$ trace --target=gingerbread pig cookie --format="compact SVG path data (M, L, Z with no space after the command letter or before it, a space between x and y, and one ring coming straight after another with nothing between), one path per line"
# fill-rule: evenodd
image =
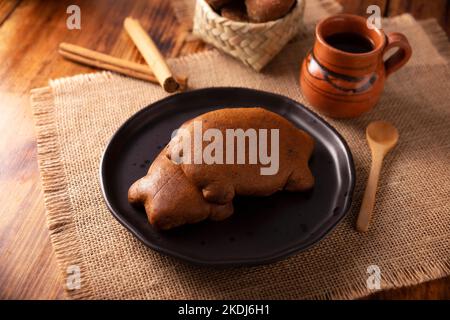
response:
M314 146L314 141L308 134L277 114L262 108L228 108L205 113L183 124L177 133L153 163L146 176L139 180L129 189L129 202L139 202L144 204L150 222L165 229L187 223L193 223L209 218L220 221L233 213L232 201L235 195L267 196L282 190L297 192L309 189L314 185L314 178L308 165Z

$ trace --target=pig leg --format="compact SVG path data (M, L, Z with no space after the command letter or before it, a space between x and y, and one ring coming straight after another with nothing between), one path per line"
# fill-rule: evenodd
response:
M235 193L234 186L230 183L221 181L223 182L214 182L207 185L202 189L203 196L206 201L221 204L226 204L232 201L234 197Z
M142 178L133 183L128 192L128 199L131 204L134 204L143 203L146 201L148 194L143 191L148 190L148 186L150 182L150 178L149 180L146 176Z
M304 191L310 189L314 184L314 178L312 174L307 165L303 165L295 169L288 178L286 183L284 189L288 191Z
M228 202L230 203L222 204L211 204L211 206L210 219L214 221L219 221L223 220L227 218L233 214L234 210L232 202Z

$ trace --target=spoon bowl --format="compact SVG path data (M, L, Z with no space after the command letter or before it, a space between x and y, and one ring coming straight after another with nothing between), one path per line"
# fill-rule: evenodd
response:
M399 138L399 134L397 129L393 125L388 122L384 121L374 121L369 124L366 130L366 137L368 141L370 148L373 150L374 147L378 149L384 149L386 153L391 149L397 144Z

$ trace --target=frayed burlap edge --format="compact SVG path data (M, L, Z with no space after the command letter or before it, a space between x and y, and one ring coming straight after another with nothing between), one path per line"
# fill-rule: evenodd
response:
M449 39L446 33L439 24L436 19L432 18L431 19L421 20L418 21L421 26L427 34L433 45L442 57L448 62L450 62L450 48Z
M89 299L94 297L90 285L80 248L76 227L73 220L72 209L68 193L65 173L63 164L61 160L60 145L55 120L55 110L53 93L51 87L44 87L31 90L31 105L35 124L37 141L37 155L40 172L41 180L44 192L44 200L47 213L47 223L52 244L63 280L67 278L67 268L73 265L80 268L81 282L80 289L70 290L64 285L65 290L68 297L74 299Z
M304 297L305 300L321 300L328 299L332 300L355 299L366 297L376 292L399 288L417 285L425 282L434 280L448 276L450 273L450 263L439 262L435 263L429 263L425 266L417 265L405 269L397 270L388 273L384 271L381 276L381 290L368 291L366 284L362 282L358 285L351 285L321 294L308 296Z
M446 33L435 18L431 18L422 20L417 20L409 13L403 13L403 14L391 17L383 18L383 20L388 21L391 26L395 26L410 25L416 23L422 28L430 40L432 44L439 54L448 62L450 62L450 48L449 39Z
M38 159L45 198L45 203L47 211L47 222L53 246L61 272L65 276L68 265L76 265L81 268L82 284L79 290L66 290L67 297L73 299L95 299L95 294L90 285L89 275L85 268L75 225L72 216L72 207L68 195L64 168L60 155L60 147L55 120L55 110L53 93L50 86L32 90L31 100L37 133ZM416 265L409 268L382 273L382 290L397 288L414 285L450 275L450 261L448 262L430 262L425 265ZM357 285L351 285L319 294L300 297L306 299L355 299L364 297L374 292L370 292L363 282ZM99 79L106 80L111 76L109 72L96 73L80 75L58 79L57 82L70 81L95 81ZM210 55L214 52L206 52L198 55Z
M65 287L68 299L95 299L95 294L90 285L90 280L84 264L77 233L72 214L72 207L68 195L64 168L60 156L60 149L55 120L55 110L53 93L51 87L44 87L31 90L31 102L36 129L38 154L38 160L43 188L45 204L47 212L47 222L53 247L63 278L66 279L66 270L69 265L77 265L81 272L81 288L77 290L69 290ZM450 262L430 262L426 266L416 265L406 269L397 270L382 274L382 290L386 290L396 288L415 285L450 275ZM450 61L450 46L445 33L433 18L419 22L441 55ZM320 294L302 297L306 299L351 299L362 298L374 292L368 292L364 282L359 285L352 285ZM109 78L110 72L100 72L91 74L80 75L59 79L54 82L60 81L85 80L92 81L101 78ZM217 52L209 51L178 58L182 60L189 58L201 59L213 57Z

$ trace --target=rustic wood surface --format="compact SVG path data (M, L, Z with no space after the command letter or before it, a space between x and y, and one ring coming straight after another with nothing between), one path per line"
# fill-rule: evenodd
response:
M435 18L447 32L447 35L450 35L450 0L373 0L337 0L342 4L344 11L361 15L365 15L366 13L367 6L372 5L377 5L380 7L382 15L386 17L393 16L407 12L411 13L416 19L420 19Z
M205 45L198 41L184 43L178 40L186 30L177 24L167 1L161 0L111 0L85 1L3 0L0 4L0 118L1 137L0 142L0 201L2 205L0 211L0 299L64 299L63 278L59 273L46 226L42 191L36 157L36 141L29 100L30 89L47 85L48 79L89 72L93 69L72 63L58 56L57 47L61 41L73 43L123 58L139 62L144 62L122 28L122 21L127 16L132 16L140 20L144 27L155 40L165 56L177 56L205 50ZM373 294L369 299L450 299L450 277L415 286ZM450 25L447 19L439 15L449 10L447 1L440 1L432 10L423 4L435 1L417 1L417 5L410 5L410 1L356 1L340 0L348 12L361 12L362 8L360 3L378 2L390 11L397 13L413 9L425 15L435 15L443 25ZM70 30L66 28L67 6L75 3L81 7L81 30Z

